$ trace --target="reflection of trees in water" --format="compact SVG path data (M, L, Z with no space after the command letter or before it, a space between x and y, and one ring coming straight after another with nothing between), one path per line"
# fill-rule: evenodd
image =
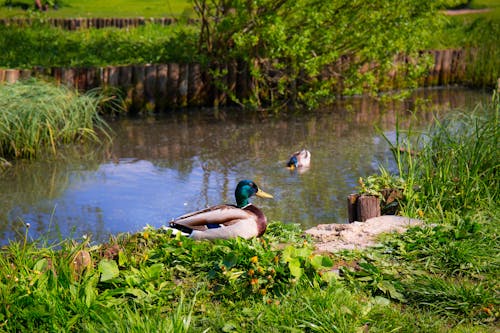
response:
M125 121L120 122L117 132L119 136L127 138L123 144L113 146L113 152L117 157L133 156L146 159L154 159L157 165L177 170L181 174L188 175L196 168L201 168L203 173L200 188L200 206L211 204L208 189L213 178L220 184L219 192L228 201L233 201L233 178L252 178L259 182L269 191L292 186L298 189L295 195L290 195L293 190L283 194L285 200L257 201L275 216L290 216L307 218L312 225L317 218L324 222L329 219L335 222L346 218L344 211L324 212L325 201L330 202L332 207L343 207L346 195L351 192L359 176L365 176L378 171L371 158L375 153L379 159L384 158L384 152L376 152L375 126L383 130L393 129L397 121L401 128L425 126L433 119L435 113L466 105L476 99L468 93L437 89L418 91L412 100L383 102L364 97L339 100L336 105L312 113L291 111L285 114L237 112L219 110L213 113L207 110L196 112L178 111L141 124ZM313 166L307 174L283 181L282 166L292 151L304 147L313 151ZM319 168L328 168L329 172L316 172Z
M72 177L84 177L89 176L88 170L97 170L99 166L106 158L106 146L67 146L59 152L57 157L52 156L41 157L33 161L20 160L14 163L13 167L4 170L0 177L0 188L4 189L1 197L2 205L0 211L0 239L5 238L5 234L12 232L20 236L24 235L26 221L22 221L19 217L29 213L33 204L38 202L51 200L60 196L67 189ZM39 212L34 218L36 223L32 223L31 231L40 234L44 234L52 222L45 217L50 216L53 212L54 207L46 207L46 211Z
M159 166L175 169L182 173L190 173L193 167L193 163L199 161L205 169L221 171L230 168L249 159L265 158L278 152L281 159L286 152L280 152L281 147L288 147L294 149L301 146L314 144L318 135L329 135L333 138L370 135L375 125L382 129L393 128L398 120L401 127L408 127L411 120L413 126L425 124L432 120L433 111L465 105L471 97L467 93L444 90L419 90L413 100L382 102L365 97L338 101L336 105L321 110L315 113L291 113L277 115L270 113L252 113L237 111L174 111L168 115L151 118L147 121L128 119L122 120L114 126L118 137L112 149L112 155L116 158L134 157L141 159L155 160Z

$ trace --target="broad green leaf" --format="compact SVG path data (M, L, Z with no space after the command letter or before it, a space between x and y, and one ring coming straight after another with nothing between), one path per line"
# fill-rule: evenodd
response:
M293 258L288 263L291 274L296 278L300 278L303 272L303 270L301 266L300 261L298 258Z
M333 266L333 262L329 257L320 255L316 255L311 259L311 263L316 269L323 268L329 268Z
M98 268L101 275L100 281L104 282L112 279L118 277L119 273L118 265L117 265L116 261L107 259L104 259L99 262Z

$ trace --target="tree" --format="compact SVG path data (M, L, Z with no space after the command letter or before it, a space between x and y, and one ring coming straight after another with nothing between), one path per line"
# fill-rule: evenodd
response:
M335 94L332 88L342 82L342 93L378 92L387 82L384 77L391 70L395 70L393 60L398 54L415 55L424 48L429 36L438 23L433 1L421 0L207 0L194 0L195 10L199 16L201 29L198 47L200 52L206 55L209 62L243 61L249 66L254 86L251 97L244 101L233 99L237 102L258 107L301 103L313 106ZM412 63L401 65L407 76L405 84L410 86L416 82L419 67Z

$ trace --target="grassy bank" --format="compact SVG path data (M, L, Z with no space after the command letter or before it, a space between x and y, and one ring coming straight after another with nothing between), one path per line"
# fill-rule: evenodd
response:
M0 53L0 66L8 68L31 68L35 66L51 67L56 66L71 66L75 67L132 64L159 63L197 61L196 54L193 48L196 39L194 27L148 25L132 29L91 29L72 32L48 26L41 23L30 28L20 27L8 27L0 26L0 43L8 52Z
M150 229L131 235L120 235L105 244L94 244L87 238L55 244L17 242L2 248L0 259L0 327L6 331L36 330L40 331L137 332L160 331L191 332L302 332L495 332L500 316L498 290L499 265L498 232L499 211L498 156L498 128L499 104L496 96L491 104L479 106L475 112L464 110L469 115L458 119L443 120L414 146L399 142L405 148L418 148L419 155L398 155L404 190L402 209L406 215L422 217L429 226L413 228L403 235L385 236L380 246L364 251L349 251L333 254L315 254L310 240L303 238L297 226L273 222L262 239L200 242Z
M32 80L10 84L0 85L0 158L31 158L42 152L52 151L54 155L61 144L90 141L100 141L98 133L106 133L107 125L101 118L99 113L106 101L106 97L96 92L91 92L80 94L63 86L56 86L48 83Z
M44 17L70 18L77 17L175 17L188 16L192 15L192 6L189 1L183 0L170 0L166 1L152 0L131 1L129 0L111 0L107 1L89 0L84 1L72 0L67 0L45 1L40 2L48 4L48 10L41 13ZM6 0L0 3L0 17L20 17L28 15L35 15L41 12L35 11L34 1L24 0L14 1ZM54 10L54 3L58 7Z

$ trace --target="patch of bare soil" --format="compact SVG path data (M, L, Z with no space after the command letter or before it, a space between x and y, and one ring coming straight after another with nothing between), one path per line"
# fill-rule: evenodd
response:
M483 9L464 9L452 10L448 10L444 11L445 14L450 16L461 15L470 14L483 13L491 11L491 9L487 8Z
M406 231L409 227L421 225L424 223L423 221L406 217L386 215L366 220L366 222L356 222L348 224L322 224L305 231L305 233L311 235L316 242L316 249L321 252L334 252L345 249L349 250L360 249L376 245L378 236L383 233L388 233L395 232L402 233Z

